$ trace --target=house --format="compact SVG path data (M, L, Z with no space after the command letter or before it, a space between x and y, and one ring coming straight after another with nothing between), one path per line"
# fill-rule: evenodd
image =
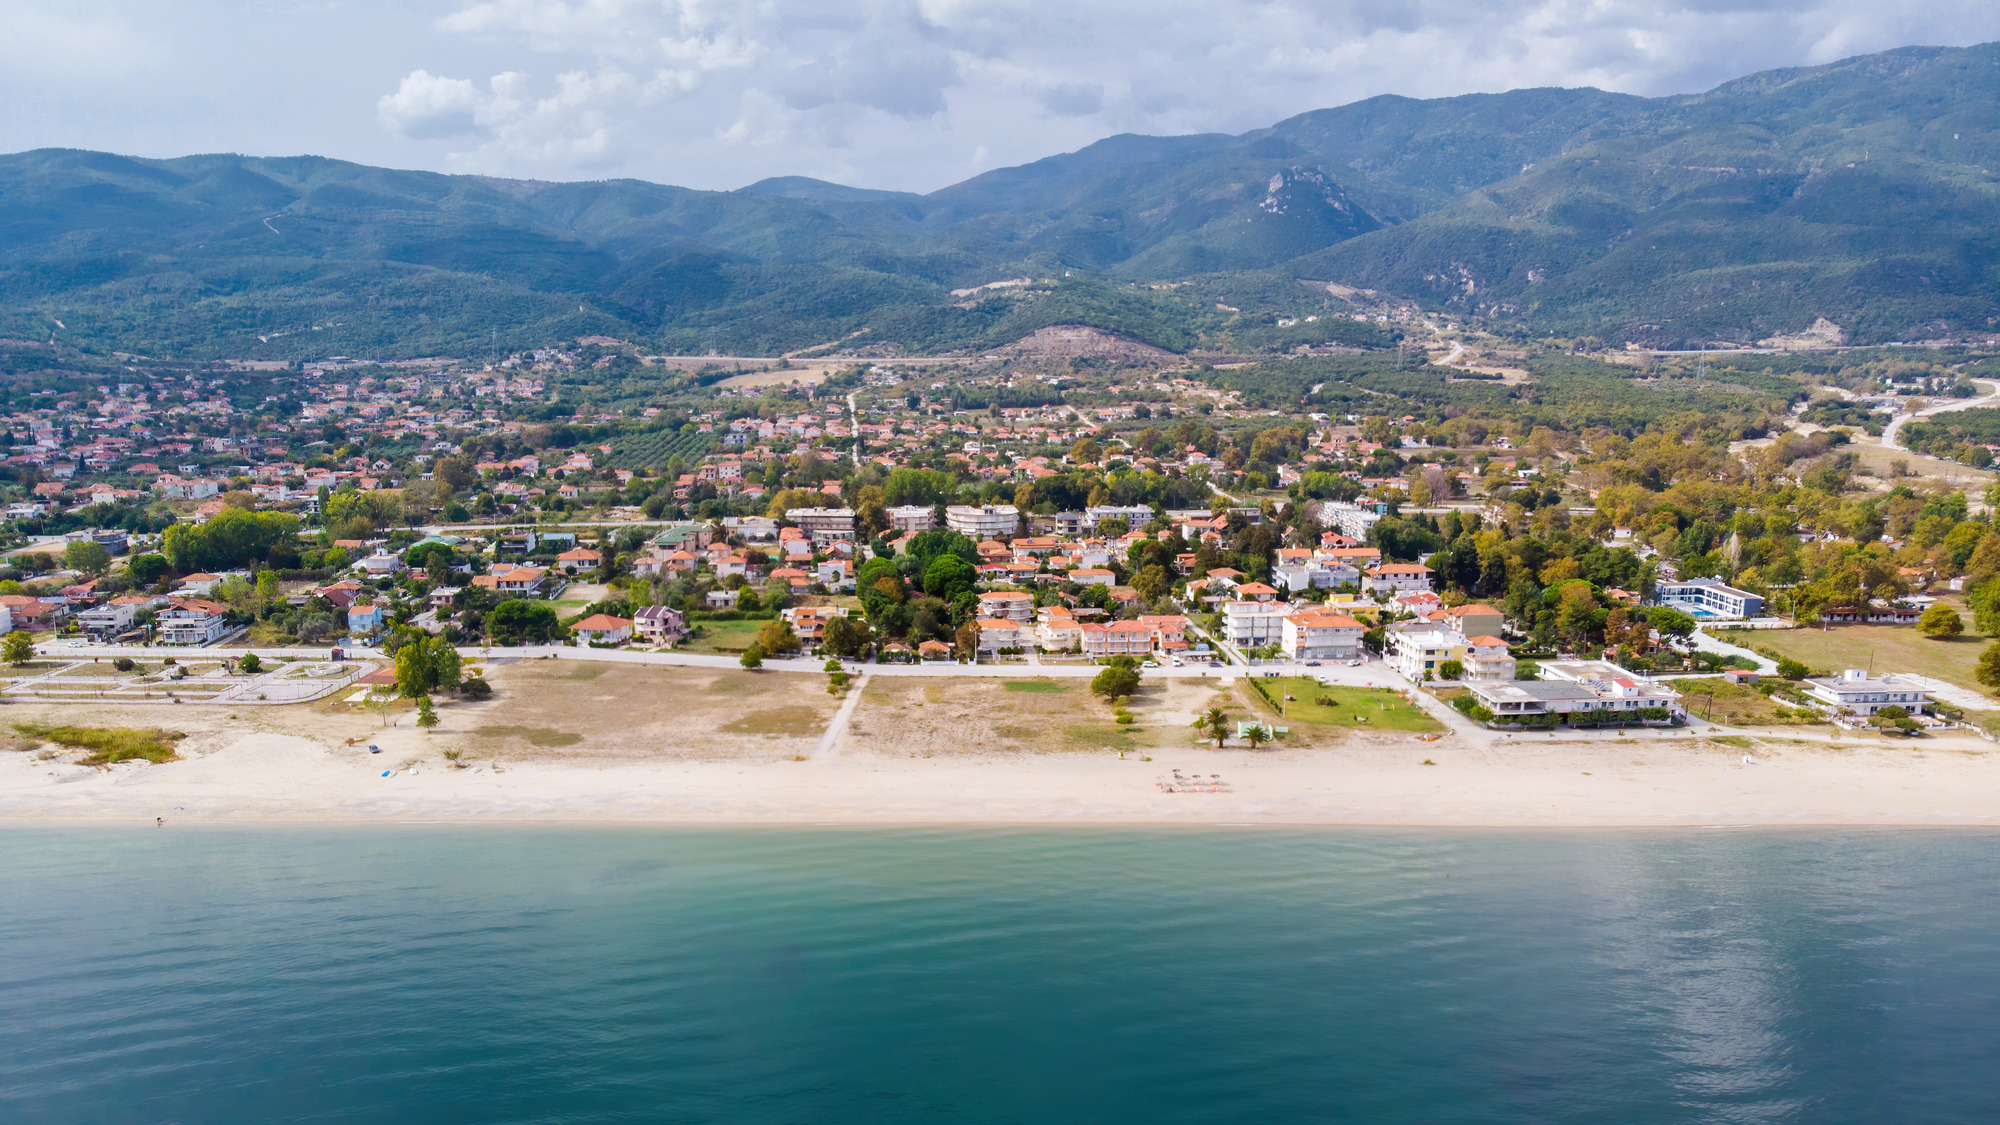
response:
M376 553L364 558L357 564L357 568L372 577L393 576L407 569L406 565L400 557L385 550L378 550Z
M85 634L95 640L108 640L131 629L136 619L137 612L150 604L150 599L142 597L122 597L88 609L77 615L77 623Z
M517 566L491 574L474 576L472 583L475 587L492 589L517 598L537 598L543 595L545 571L536 567Z
M1604 661L1574 661L1545 663L1541 669L1548 678L1538 681L1473 681L1466 684L1473 697L1503 722L1513 719L1582 714L1589 721L1617 721L1622 717L1635 721L1662 722L1684 715L1678 693L1663 684L1638 678ZM1639 720L1637 712L1664 713L1668 718Z
M156 615L160 643L171 645L204 645L220 639L226 631L227 606L192 598L177 599Z
M820 561L814 566L813 581L831 591L852 592L855 583L853 563L849 560L839 559Z
M917 532L934 529L936 525L936 514L933 506L909 505L887 508L886 512L890 528L900 532Z
M917 645L917 652L920 659L925 660L940 660L951 659L951 647L943 642L935 640L927 640Z
M642 640L655 645L665 645L677 642L687 632L684 619L680 611L664 606L645 606L636 611L633 623L634 631Z
M598 613L585 618L571 627L578 645L604 644L611 645L621 644L630 638L634 631L634 620Z
M1294 660L1347 660L1359 657L1364 629L1358 620L1346 615L1313 610L1303 610L1282 618L1280 642L1287 657Z
M1370 593L1385 591L1391 595L1406 591L1428 591L1432 589L1432 569L1421 564L1391 564L1377 565L1365 571L1362 586L1363 591Z
M1763 613L1764 599L1760 596L1731 587L1714 578L1695 578L1684 580L1669 580L1656 583L1654 597L1657 604L1685 611L1699 618L1740 619L1757 616Z
M1930 703L1930 691L1918 685L1914 678L1889 674L1874 678L1861 669L1847 669L1837 677L1808 678L1805 682L1808 696L1835 714L1869 717L1890 706L1902 707L1912 715L1923 713Z
M593 570L600 566L603 557L601 552L588 548L575 547L560 553L556 556L556 566L568 575L575 575L583 571Z
M1081 643L1080 626L1072 610L1062 606L1042 607L1039 613L1035 633L1037 645L1045 651L1068 651L1079 648Z
M1454 628L1441 622L1418 620L1390 624L1384 632L1387 661L1399 674L1416 683L1427 678L1438 678L1438 667L1448 661L1463 661L1468 640Z
M360 605L351 605L347 611L347 625L350 632L358 634L372 633L381 630L386 624L387 606L380 602Z
M855 531L855 514L852 508L815 508L795 508L786 510L785 517L809 535L813 541L823 543L838 539L852 539Z
M1760 682L1761 676L1760 672L1751 670L1730 669L1723 672L1723 678L1733 684L1753 685Z

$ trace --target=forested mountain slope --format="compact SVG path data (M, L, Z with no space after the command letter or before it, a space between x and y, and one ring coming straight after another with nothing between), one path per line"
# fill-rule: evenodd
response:
M927 195L868 190L788 176L732 192L702 192L629 180L557 184L389 170L312 157L198 156L158 161L60 149L0 156L0 332L191 356L416 355L608 333L670 351L769 354L847 340L875 349L980 350L1049 323L1085 322L1171 349L1292 346L1273 321L1322 310L1327 298L1293 279L1336 281L1406 295L1501 326L1669 346L1795 332L1825 315L1862 342L1986 330L2000 312L2000 46L1911 48L1810 68L1756 74L1695 96L1648 99L1593 90L1538 89L1430 100L1384 97L1308 113L1241 136L1113 137L1076 152L986 174ZM1013 275L1058 280L1026 289L952 294Z

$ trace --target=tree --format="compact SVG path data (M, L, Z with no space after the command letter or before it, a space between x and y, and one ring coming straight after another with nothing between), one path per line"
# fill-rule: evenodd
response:
M1687 638L1692 635L1698 624L1693 616L1681 610L1664 607L1656 607L1648 612L1648 624L1663 637Z
M442 637L426 636L405 644L397 652L395 658L398 691L404 698L420 698L438 690L448 690L456 687L461 679L461 660L455 648Z
M1457 660L1446 660L1439 663L1437 670L1438 679L1446 681L1458 681L1463 679L1465 669L1463 663Z
M796 651L802 646L790 623L779 620L766 622L757 635L756 646L767 654L779 654Z
M975 621L968 620L959 626L955 636L955 640L961 655L968 656L976 662L980 635L979 627Z
M1159 603L1166 595L1169 588L1169 580L1164 567L1154 564L1142 568L1134 576L1131 581L1132 588L1150 603Z
M142 585L151 585L160 581L170 571L170 565L164 555L154 553L135 556L128 564L128 573L134 583Z
M1108 700L1129 697L1137 692L1140 682L1140 674L1136 668L1123 664L1117 664L1104 668L1094 676L1091 685L1092 692Z
M1800 661L1790 658L1780 657L1776 664L1776 669L1779 676L1785 679L1795 681L1802 680L1809 675L1809 668Z
M970 590L976 579L976 572L971 564L955 554L946 554L933 559L924 570L924 592L949 603L960 593Z
M828 620L822 635L822 645L826 652L837 657L856 657L870 641L871 631L866 621L848 617L835 617Z
M485 629L494 644L515 645L525 643L545 643L554 638L560 626L554 609L546 603L513 599L499 603L485 616Z
M428 730L437 726L440 721L433 704L429 696L419 696L417 704L417 715L416 722L419 727Z
M255 561L270 561L276 554L296 552L294 541L300 523L296 517L278 512L252 512L231 506L202 523L178 523L166 530L162 550L176 571L183 574L202 570L223 571Z
M1975 677L1980 683L2000 692L2000 640L1988 646L1981 654L1977 663ZM12 660L10 647L9 659Z
M23 631L14 631L8 633L4 642L0 644L0 654L8 663L17 667L24 665L33 659L36 653L31 636Z
M240 662L241 670L247 674L258 674L262 669L261 659L255 652L244 654Z
M69 543L64 550L64 564L66 568L86 575L95 576L101 575L109 569L111 558L108 548L94 540L87 539Z
M385 727L388 723L388 716L394 705L397 695L395 687L389 684L377 684L371 686L364 701L366 706L378 713Z
M1958 612L1944 602L1936 602L1923 612L1918 622L1918 629L1921 634L1928 637L1954 637L1963 633L1964 623Z
M1221 707L1210 707L1193 721L1192 725L1197 729L1203 729L1212 737L1218 750L1222 748L1227 732L1227 714Z
M758 645L753 644L744 651L739 660L740 665L747 670L754 670L761 667L766 652Z
M1261 721L1247 727L1244 733L1250 749L1254 751L1258 749L1261 744L1269 738L1269 734Z

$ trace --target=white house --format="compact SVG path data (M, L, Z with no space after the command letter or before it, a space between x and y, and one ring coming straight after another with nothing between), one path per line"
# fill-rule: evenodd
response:
M634 620L616 617L600 613L589 616L572 626L576 641L579 646L591 644L620 644L631 638L634 632Z
M226 631L226 607L220 604L193 599L177 599L157 615L156 622L160 631L160 643L172 645L201 645L211 643L221 638Z
M1359 621L1346 615L1315 610L1305 610L1282 618L1281 644L1287 657L1296 660L1334 659L1345 660L1357 657L1361 650L1363 627Z
M1910 679L1890 674L1872 678L1862 669L1847 669L1838 677L1813 678L1806 680L1808 696L1835 712L1867 717L1891 706L1902 707L1913 715L1924 712L1930 701L1930 693Z

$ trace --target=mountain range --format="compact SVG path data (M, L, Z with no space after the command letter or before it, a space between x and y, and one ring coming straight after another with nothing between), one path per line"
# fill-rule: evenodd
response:
M191 357L461 354L601 333L676 353L772 354L821 346L928 353L990 349L1055 323L1085 323L1175 351L1283 349L1344 339L1342 331L1276 331L1279 322L1343 308L1325 282L1395 294L1505 330L1671 346L1760 339L1829 319L1860 343L1988 331L2000 304L2000 46L1905 48L1821 66L1757 73L1697 95L1645 98L1590 89L1536 89L1425 100L1386 96L1303 114L1244 135L1114 136L1076 152L987 173L929 194L876 191L787 176L720 193L627 180L553 183L382 169L317 157L194 156L151 160L70 149L0 155L0 333ZM1033 285L979 289L1014 276Z

